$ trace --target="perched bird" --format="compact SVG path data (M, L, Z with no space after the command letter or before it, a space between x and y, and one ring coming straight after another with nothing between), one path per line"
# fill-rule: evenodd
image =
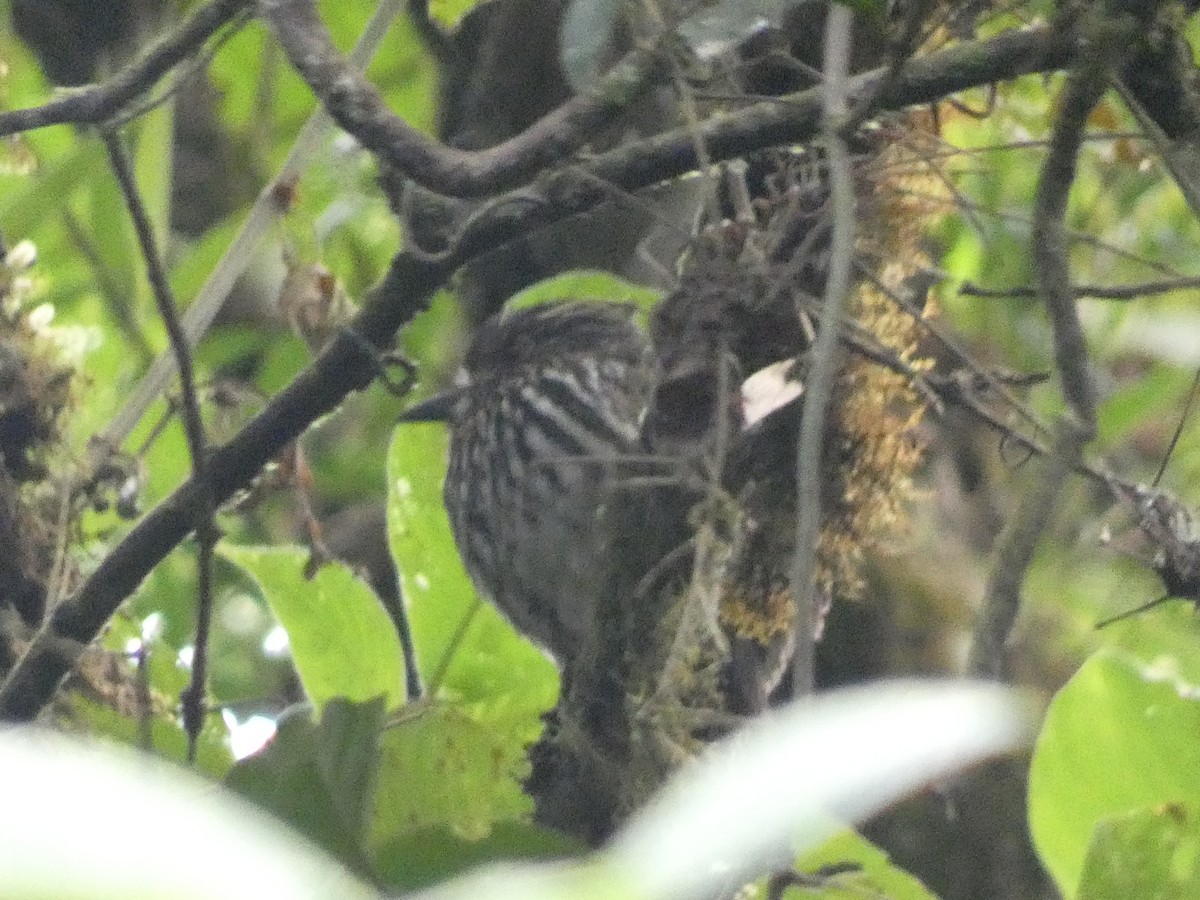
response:
M597 608L603 603L614 535L605 518L606 503L620 483L623 462L640 453L640 428L654 385L654 367L648 339L632 320L632 306L601 302L557 302L511 311L487 321L473 337L459 385L406 411L401 422L446 420L450 431L450 458L443 496L458 549L475 586L524 634L568 669L597 625Z

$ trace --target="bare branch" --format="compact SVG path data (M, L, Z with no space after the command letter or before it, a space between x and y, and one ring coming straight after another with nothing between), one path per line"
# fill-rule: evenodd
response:
M1128 285L1107 286L1095 285L1073 285L1072 290L1075 297L1123 301L1134 300L1149 296L1183 290L1200 288L1200 276L1186 276L1177 278L1157 280ZM964 296L987 299L1035 299L1039 296L1035 287L1021 287L998 289L985 288L966 281L959 289L959 293Z
M1041 476L1022 496L1018 508L1000 536L995 561L973 632L967 667L971 676L1000 680L1004 673L1005 647L1019 611L1022 586L1036 547L1057 505L1051 500L1058 497L1068 474L1079 459L1086 436L1075 424L1063 419L1054 449L1044 461Z
M1053 129L1050 146L1042 168L1035 198L1032 240L1032 258L1039 296L1046 306L1053 329L1055 356L1066 400L1087 441L1095 434L1095 394L1088 368L1087 344L1078 316L1070 276L1068 241L1064 225L1070 189L1075 178L1077 157L1091 112L1107 89L1109 74L1116 61L1126 29L1117 24L1122 20L1109 21L1095 18L1078 65L1071 73L1057 104L1060 111Z
M197 619L191 682L183 695L183 721L188 740L188 760L194 761L206 710L207 650L212 611L212 576L214 549L219 537L216 521L216 508L207 463L208 450L197 394L191 349L181 324L175 300L131 166L117 133L109 132L103 135L108 155L133 222L158 311L164 322L180 376L181 403L180 410L192 464L192 481L197 487L199 516L195 528L197 539Z
M441 144L406 123L389 109L377 90L362 75L346 65L311 0L260 0L259 5L290 61L324 105L333 119L369 150L420 185L447 196L468 197L493 194L525 183L538 171L578 150L587 139L648 87L655 65L655 55L649 50L634 50L604 75L592 89L569 100L518 135L491 149L471 152Z
M215 449L209 457L209 477L213 500L218 504L249 483L264 465L304 431L312 421L333 411L349 392L364 388L377 370L376 359L367 352L363 341L376 348L389 343L396 330L418 312L462 260L431 265L404 255L396 258L386 278L349 328L358 336L342 333L331 342L325 351L227 444ZM197 526L203 515L202 490L193 477L140 520L71 596L63 600L35 635L29 647L0 687L0 719L28 720L37 715L87 644L92 641L126 596L132 593L148 573Z
M792 663L793 696L802 697L814 692L816 599L815 567L821 522L822 458L826 414L838 366L839 324L850 288L855 249L856 201L848 147L840 130L847 114L846 91L853 17L850 7L835 3L828 8L825 37L823 135L829 169L832 227L829 268L821 314L822 327L818 333L808 376L797 450L797 523L791 587L796 609L794 657Z
M199 9L173 33L160 40L138 60L104 83L67 92L62 97L40 106L0 113L0 137L57 124L101 124L113 118L131 102L146 92L175 66L193 54L217 31L251 6L251 0L215 0Z

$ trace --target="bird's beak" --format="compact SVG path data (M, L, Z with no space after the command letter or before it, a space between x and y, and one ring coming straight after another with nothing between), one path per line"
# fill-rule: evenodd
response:
M463 393L463 389L456 387L436 394L410 407L401 414L398 419L398 423L428 422L439 421L444 422L450 419L456 402Z

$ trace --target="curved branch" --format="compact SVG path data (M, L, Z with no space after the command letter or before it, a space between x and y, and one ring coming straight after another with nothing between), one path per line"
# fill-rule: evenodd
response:
M377 90L363 75L349 67L335 46L312 0L259 0L261 10L290 61L328 111L331 117L363 146L425 188L450 197L475 197L493 194L525 183L538 171L578 150L593 134L646 89L652 78L656 55L648 49L631 52L584 94L577 95L514 137L488 150L469 151L447 146L416 130L390 110Z
M1090 29L1088 46L1082 47L1079 65L1072 70L1058 102L1060 112L1055 121L1048 152L1041 170L1035 197L1031 253L1038 295L1047 308L1053 331L1056 364L1060 374L1065 399L1087 441L1094 435L1096 426L1095 393L1088 367L1088 353L1086 340L1076 306L1076 295L1071 283L1065 220L1070 190L1075 180L1077 160L1089 116L1108 88L1110 72L1117 60L1130 26L1117 18L1111 22L1099 21Z
M216 0L198 10L174 32L153 45L142 57L110 79L100 84L71 91L44 105L0 113L0 137L58 124L100 124L111 119L132 101L142 95L175 66L191 55L222 27L251 5L251 0Z
M968 675L984 679L999 680L1004 676L1006 647L1020 609L1022 588L1037 547L1057 507L1047 498L1057 498L1072 469L1079 465L1083 445L1089 436L1074 423L1064 419L1059 424L1059 432L1053 449L1044 461L1040 478L1028 487L997 542L996 558L989 577L984 597L973 627L967 665Z
M626 190L637 190L695 169L695 135L684 129L606 153L580 166L559 171L538 203L519 196L511 203L495 202L445 254L432 259L403 251L350 327L227 444L214 451L210 460L211 488L218 503L246 485L285 446L299 436L314 421L334 410L350 392L364 388L377 370L376 361L363 347L389 347L397 331L421 310L441 284L463 263L520 235L591 208L607 194L597 183L598 176ZM195 528L200 516L200 487L190 479L148 514L121 541L73 595L63 600L0 687L0 719L28 720L38 715L81 652L149 572ZM987 41L962 45L910 63L877 101L890 110L933 101L957 91L1032 72L1055 69L1068 59L1071 42L1050 28L1010 32ZM783 104L759 104L702 126L700 132L714 160L726 159L769 146L811 138L820 126L821 92L816 87ZM864 97L888 71L884 69L850 80L850 99Z

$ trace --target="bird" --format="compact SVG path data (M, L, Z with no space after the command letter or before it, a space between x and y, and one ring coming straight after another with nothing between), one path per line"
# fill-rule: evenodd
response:
M449 429L449 464L442 494L457 547L475 587L520 631L566 671L594 637L605 602L614 541L618 540L604 514L621 480L624 463L642 453L641 428L655 386L655 365L649 339L635 322L633 305L593 300L562 300L509 310L484 322L475 333L455 386L403 412L400 422L445 421Z

